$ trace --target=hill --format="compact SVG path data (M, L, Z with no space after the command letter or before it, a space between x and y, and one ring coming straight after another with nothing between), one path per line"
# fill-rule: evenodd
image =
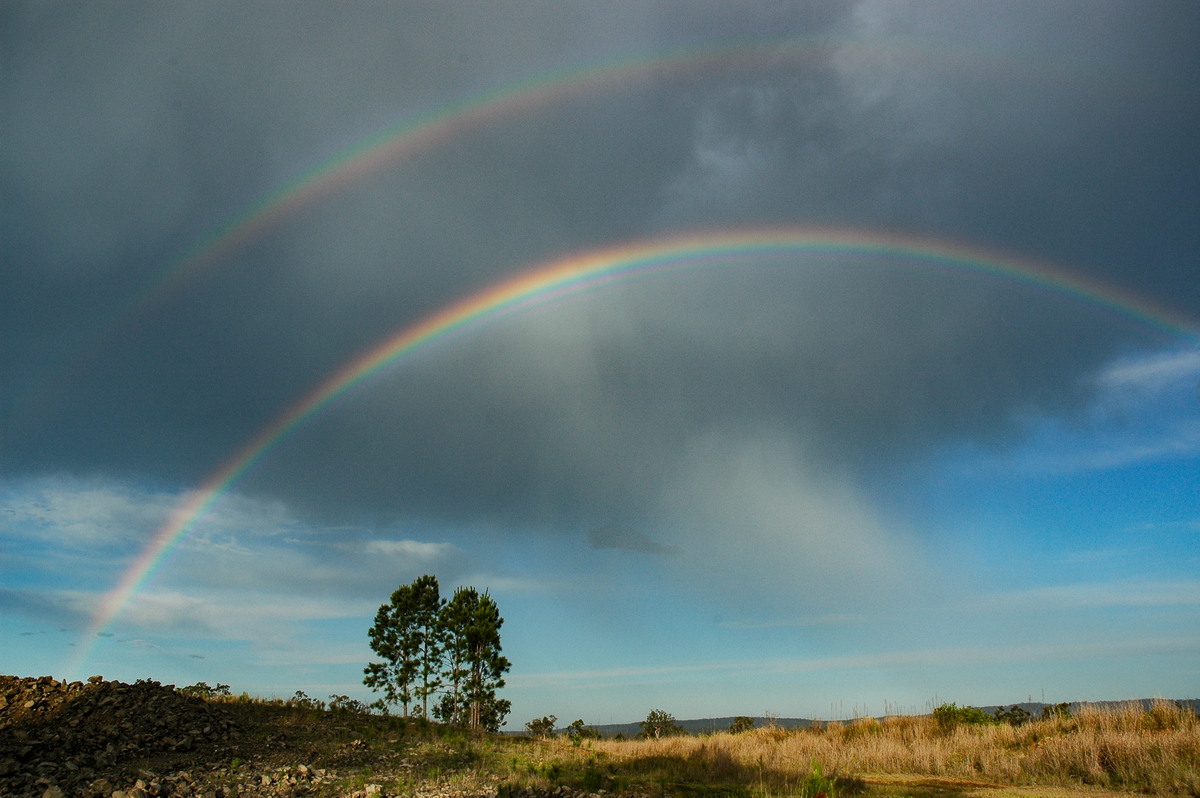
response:
M1142 698L1138 699L1086 702L1064 702L1070 712L1076 713L1084 706L1100 709L1119 709L1133 705L1149 711L1156 703L1164 701L1190 710L1200 715L1200 699L1177 699ZM676 722L687 734L696 735L728 731L735 718L735 716L678 720ZM822 719L753 716L754 728L772 727L788 730L822 727L831 721ZM1034 719L1041 718L1045 709L1056 705L1043 702L1019 702L1012 704L979 706L984 713L993 716L999 711L1020 707ZM619 735L629 738L635 737L642 731L640 722L590 726L604 737L615 737ZM881 722L885 716L874 716ZM839 722L852 722L854 717ZM510 734L523 733L513 730Z

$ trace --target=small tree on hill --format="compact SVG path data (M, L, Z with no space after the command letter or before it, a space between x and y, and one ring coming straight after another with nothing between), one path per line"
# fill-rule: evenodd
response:
M567 726L565 731L568 737L575 746L581 745L583 740L590 739L599 739L601 735L598 730L593 727L585 725L583 719L577 719Z
M736 716L733 720L729 728L729 734L739 734L749 731L754 728L755 722L753 718L746 716Z
M525 725L528 732L531 736L538 737L549 737L553 732L558 717L554 715L548 715L541 718L529 721Z
M641 729L640 737L658 739L663 737L684 734L683 728L676 723L676 719L664 710L656 709L649 712L647 718L640 723Z

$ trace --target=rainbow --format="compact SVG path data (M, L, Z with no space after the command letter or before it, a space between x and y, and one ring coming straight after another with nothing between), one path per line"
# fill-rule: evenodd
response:
M752 267L753 263L806 260L823 257L903 264L988 277L1026 285L1104 308L1171 335L1200 340L1200 329L1194 321L1138 297L1046 264L943 241L858 230L776 228L740 230L653 238L573 254L535 266L455 302L414 323L403 326L338 369L246 443L179 504L98 607L81 649L80 666L86 660L89 646L116 621L178 541L236 483L276 445L309 418L386 368L396 367L435 345L475 333L505 318L612 283L702 268Z
M945 70L971 70L984 75L1007 74L1022 68L1044 79L1049 70L1059 79L1068 79L1072 66L1066 62L1051 65L1041 60L1035 73L1018 53L987 52L922 41L863 42L845 38L803 37L777 40L722 43L628 56L546 73L478 93L412 117L343 150L267 194L203 239L170 264L136 297L122 316L129 320L180 289L229 254L261 236L294 213L356 182L492 124L519 117L570 98L610 90L627 90L630 85L709 72L723 73L790 66L849 52L861 59L878 61L882 68L894 60L912 59Z
M1059 82L1073 79L1075 67L1065 60L1053 64L1042 58L1034 61L1017 53L948 46L945 42L896 39L885 42L865 42L843 37L811 36L782 39L726 42L629 55L545 73L476 93L408 118L341 151L267 193L172 260L126 302L116 308L89 342L42 390L50 393L57 382L101 359L97 354L124 330L131 328L152 308L178 294L208 271L219 267L226 257L266 234L295 213L359 181L381 173L406 160L446 146L474 130L525 115L570 98L610 90L622 90L651 81L709 73L730 74L748 70L778 69L848 54L865 61L877 61L882 69L895 61L916 61L931 68L991 76L1025 70L1030 78L1047 79L1048 71Z

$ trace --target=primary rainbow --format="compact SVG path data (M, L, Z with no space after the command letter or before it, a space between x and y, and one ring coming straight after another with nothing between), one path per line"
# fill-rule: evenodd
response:
M385 368L399 364L439 342L473 333L503 318L610 283L686 269L743 266L757 262L807 259L824 256L862 262L879 261L986 276L1024 284L1105 308L1178 337L1200 338L1195 322L1135 296L1051 266L962 245L904 235L857 230L776 228L739 230L653 238L573 254L535 266L451 304L413 324L403 326L343 366L246 443L215 472L179 504L98 607L76 664L82 666L94 642L122 613L168 553L210 507L290 432L341 396Z

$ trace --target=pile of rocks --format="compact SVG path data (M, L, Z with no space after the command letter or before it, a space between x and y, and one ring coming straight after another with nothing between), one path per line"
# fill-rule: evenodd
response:
M139 764L158 756L176 754L203 764L220 750L237 728L231 717L218 706L150 680L129 684L92 677L87 683L58 681L50 677L26 678L0 675L0 795L50 797L57 795L113 796L113 783L132 784ZM143 794L152 794L145 783Z

